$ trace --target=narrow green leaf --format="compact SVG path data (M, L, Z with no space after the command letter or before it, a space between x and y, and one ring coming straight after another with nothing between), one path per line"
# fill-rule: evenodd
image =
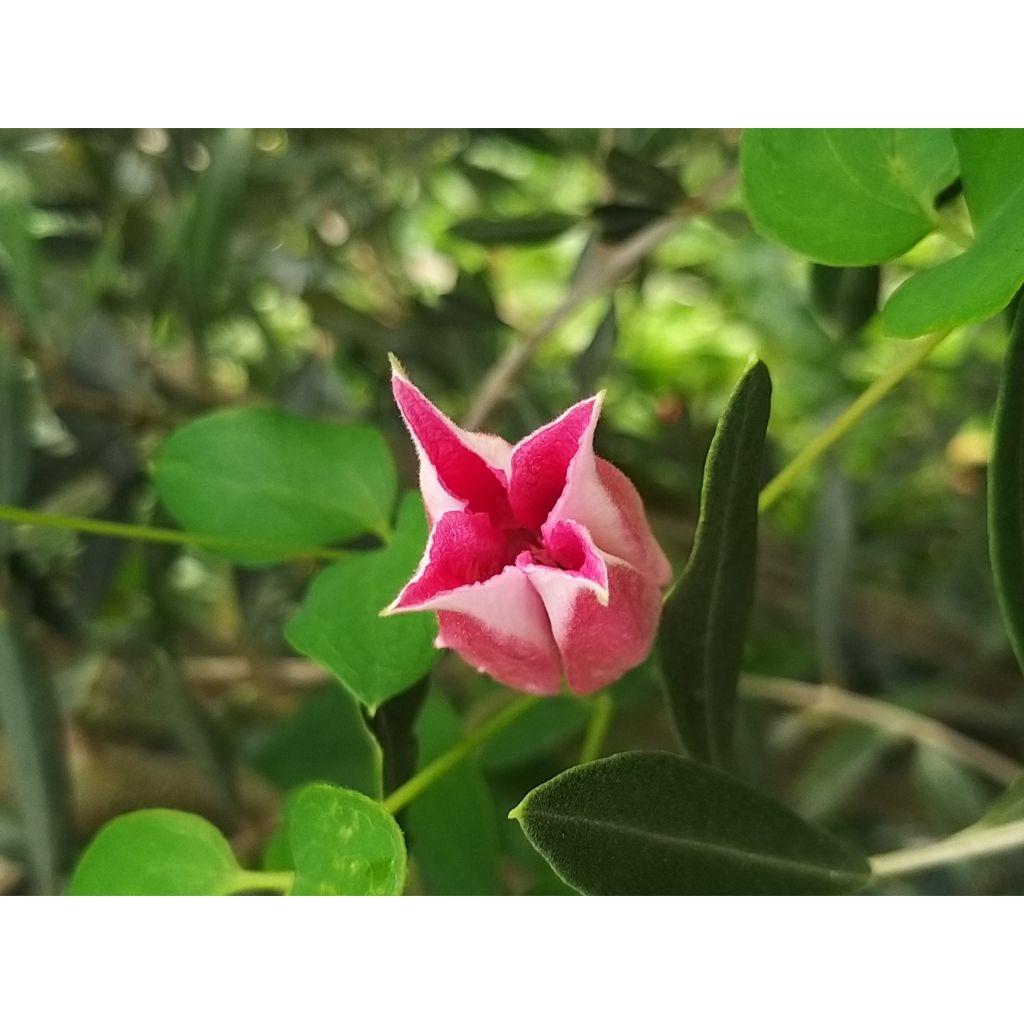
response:
M38 241L31 229L32 208L27 197L27 188L20 182L0 180L0 295L5 289L9 292L15 306L29 328L38 336L42 327L42 310L40 268L38 254Z
M256 768L283 791L302 784L321 781L356 790L376 799L383 797L381 748L367 727L357 701L341 687L331 684L305 697L295 712L255 743L249 758Z
M318 784L306 787L295 796L290 808L288 823L288 837L296 873L292 895L400 895L405 884L406 854L402 833L394 819L379 803L353 791Z
M241 870L226 839L214 826L199 816L175 810L151 809L133 812L114 819L97 834L80 859L68 889L69 895L218 895L231 892Z
M761 459L771 402L771 380L765 364L755 360L741 378L718 425L706 461L700 511L693 548L685 570L668 595L658 633L657 646L669 703L677 730L686 749L697 759L725 767L732 762L736 693L747 625L754 592L757 545L757 505L761 479Z
M419 795L409 808L408 815L412 854L432 895L491 895L502 892L498 871L499 845L497 814L491 792L476 760L468 758ZM463 738L459 717L436 691L428 699L417 729L420 742L420 767L426 765L458 744Z
M931 209L934 197L957 176L957 156L948 129L747 129L742 137L741 158L745 202L756 227L762 233L820 263L836 265L866 265L884 262L906 251L932 229L935 220Z
M990 556L998 600L1013 650L1024 670L1024 535L1024 305L1017 312L1003 366L994 419L992 456L988 476L988 507Z
M839 894L855 891L867 882L871 872L864 857L796 816L791 810L718 770L670 753L630 752L577 766L534 789L512 813L529 839L565 881L584 893L598 895L700 895Z
M71 802L62 723L53 686L39 655L33 648L20 619L0 606L0 723L3 727L19 810L24 829L31 870L39 890L44 893L57 893L62 886L72 840Z
M813 307L836 340L844 340L857 334L870 320L878 310L881 275L880 267L876 265L861 267L834 267L815 263L811 269L811 297Z
M405 613L383 618L380 614L415 572L426 544L427 530L421 498L411 491L401 504L395 534L387 547L323 569L310 587L299 610L285 628L285 636L294 648L330 670L354 696L371 708L411 686L428 671L439 654L432 644L438 630L433 613Z
M598 326L589 344L576 358L572 368L572 372L579 393L589 395L596 391L600 380L608 370L618 338L618 326L614 296L609 302L608 310Z
M153 477L162 501L186 529L256 542L301 547L348 540L370 531L386 535L397 488L395 465L383 437L374 429L358 425L333 425L307 420L275 409L243 408L217 412L194 421L172 434L158 451L153 466ZM273 562L277 556L255 547L251 550L224 548L223 556L247 563Z
M28 480L30 454L28 389L21 370L21 359L11 340L0 332L0 504L20 505L23 501ZM0 522L0 560L10 547L12 525Z
M958 151L965 196L972 220L977 230L985 229L996 217L1024 180L1024 129L952 129L953 138Z
M383 757L383 786L385 794L389 794L407 781L415 773L419 756L419 743L416 732L416 724L430 691L430 676L425 676L413 686L380 704L373 713L363 716L369 732L374 736Z
M473 218L462 221L452 226L449 232L456 237L487 246L541 244L553 240L579 223L579 217L553 212L526 216L497 219L489 218Z
M664 208L668 208L682 201L686 195L677 180L660 168L617 147L613 147L608 154L607 168L620 198Z
M1024 818L1024 773L1015 779L1010 785L988 808L974 827L992 827L1009 823Z

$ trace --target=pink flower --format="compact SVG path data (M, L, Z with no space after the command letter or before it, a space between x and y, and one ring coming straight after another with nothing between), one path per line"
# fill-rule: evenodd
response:
M414 576L384 613L435 610L440 625L437 646L455 649L468 663L515 689L546 696L560 691L563 674L572 692L585 695L609 684L647 657L661 611L661 590L670 579L671 569L647 522L640 497L628 477L593 453L593 437L604 393L580 402L512 447L499 437L461 430L425 398L394 361L392 382L395 399L415 442L420 464L420 485L431 529L426 551Z

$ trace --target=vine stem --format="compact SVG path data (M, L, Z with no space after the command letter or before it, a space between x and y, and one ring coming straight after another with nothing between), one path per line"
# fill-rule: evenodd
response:
M440 778L459 764L504 729L518 719L537 703L539 698L526 695L515 699L500 711L486 720L465 736L462 741L431 762L386 797L383 802L384 808L392 814L396 814Z
M580 756L579 763L584 764L595 760L599 757L610 727L614 710L614 704L611 697L606 691L594 697L590 709L590 716Z
M948 330L926 336L886 373L871 384L834 420L814 438L762 489L759 500L759 511L763 512L772 506L789 488L797 477L807 468L812 465L888 394L897 385L922 363L934 349L952 331Z
M830 717L862 723L937 750L968 765L1004 787L1012 782L1024 771L1024 767L1013 759L974 740L929 717L892 704L853 693L829 684L814 684L768 676L746 675L741 679L740 692L749 699L768 701L801 708Z
M1024 845L1024 821L1015 821L1009 823L988 828L980 828L976 826L938 842L877 855L869 859L874 878L881 879L910 874L937 866L1004 852Z
M238 538L191 532L174 529L104 520L90 517L61 515L0 504L0 520L19 524L166 544L189 545L218 549L240 549L291 558L340 560L350 556L348 551L316 546L298 548L269 541L251 541Z
M738 178L736 170L731 170L696 197L681 204L678 209L638 231L577 280L557 307L515 344L495 363L481 382L463 423L466 429L478 430L494 409L507 395L515 379L524 368L540 344L582 305L618 281L647 255L676 231L686 220L709 211L735 188Z

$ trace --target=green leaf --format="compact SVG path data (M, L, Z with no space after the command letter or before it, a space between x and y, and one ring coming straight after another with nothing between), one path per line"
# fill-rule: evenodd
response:
M929 822L941 834L961 830L975 823L983 813L990 794L990 788L961 763L936 749L921 745L915 749L911 772L912 783Z
M933 200L957 175L957 156L947 129L747 129L742 138L741 157L745 202L758 231L820 263L839 265L864 265L882 263L908 250L934 227Z
M114 819L97 834L79 861L68 889L69 895L217 895L232 892L242 872L226 839L214 826L199 816L175 810L152 809L133 812Z
M301 548L348 540L370 531L386 536L397 485L393 461L383 437L373 428L356 425L343 426L314 422L275 409L243 408L218 412L196 420L172 434L159 450L153 465L153 477L162 501L186 529L253 542L253 549L225 548L222 554L237 561L256 563L281 560L268 546Z
M291 805L288 822L288 836L296 875L291 895L399 895L404 887L406 872L406 852L402 834L395 820L379 803L353 791L317 784L305 788L296 795Z
M408 816L412 852L431 895L492 895L502 892L498 870L499 842L497 816L493 798L478 763L468 758L423 791L409 807ZM463 740L460 720L443 698L435 692L428 698L417 728L420 744L420 767L428 764Z
M992 827L1010 823L1024 818L1024 773L1015 779L1009 786L988 808L979 820L973 827Z
M870 320L878 310L881 272L877 265L862 267L833 267L815 263L811 269L811 293L812 305L836 340L844 340L857 334Z
M1002 372L994 419L992 455L988 475L988 515L990 556L998 600L1011 644L1020 664L1024 670L1024 517L1024 306L1020 306L1011 332Z
M981 144L985 140L971 140L961 152L965 189L974 187L977 231L973 244L961 255L914 275L892 294L882 313L886 331L897 336L912 337L984 319L1004 308L1024 281L1024 171L1015 152L1019 142L1002 148Z
M38 337L42 331L42 316L41 281L38 240L31 229L33 211L26 197L27 188L19 187L20 183L8 182L0 179L0 295L7 289L15 306L32 332Z
M579 217L555 212L499 219L487 218L473 218L462 221L452 226L449 232L456 237L485 246L542 244L553 240L579 223Z
M382 797L382 766L381 749L368 729L356 700L341 687L331 684L303 699L296 711L256 744L249 758L259 771L284 791L312 781L322 781L356 790L378 799Z
M618 338L618 326L614 296L609 302L608 310L598 326L589 344L576 358L572 367L572 373L579 393L588 395L594 393L600 380L608 370Z
M952 134L959 156L965 197L976 229L982 230L992 222L1024 181L1024 129L953 129Z
M57 893L62 886L72 839L72 820L69 782L65 753L63 726L52 682L37 651L33 648L20 618L0 606L0 714L18 807L25 834L30 867L39 890L44 893Z
M379 705L372 715L363 716L365 723L379 745L383 760L383 784L385 793L389 794L407 781L416 771L419 747L415 729L417 721L430 690L430 676L424 676L416 684Z
M677 180L661 169L617 147L613 147L608 154L607 168L620 198L665 209L679 203L685 198L685 193Z
M326 568L315 578L298 612L285 627L285 635L291 645L332 672L357 698L372 709L385 700L411 686L427 672L439 654L432 644L437 630L435 615L428 613L404 613L383 618L379 612L390 604L416 570L426 544L427 530L421 498L411 491L401 504L395 535L386 547Z
M10 338L0 332L0 503L18 505L23 500L28 479L30 451L29 424L29 396L26 381L21 371L21 360Z
M693 549L686 567L667 597L656 643L668 699L679 736L687 750L698 759L724 767L732 763L736 692L755 580L757 541L757 507L761 478L761 459L771 402L771 380L765 364L755 360L741 378L718 425L706 461L699 516Z
M529 839L567 883L585 893L597 895L700 895L837 894L855 891L867 882L871 873L865 858L796 816L791 810L718 770L668 753L630 752L577 766L534 789L512 813Z

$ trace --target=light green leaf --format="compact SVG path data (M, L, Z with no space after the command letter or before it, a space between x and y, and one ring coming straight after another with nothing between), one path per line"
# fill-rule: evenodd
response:
M978 228L973 244L961 255L915 275L894 292L883 310L884 329L897 336L912 337L988 318L1006 306L1024 281L1024 164L1020 163L1021 139L1017 136L968 134L957 137L965 189L972 216Z
M291 895L400 895L405 884L406 854L403 837L395 820L378 802L353 791L317 784L301 789L291 804L288 822L288 837L296 875Z
M763 234L820 263L839 265L867 265L886 261L906 251L932 229L935 219L931 208L935 196L957 176L957 154L947 129L747 129L742 137L741 156L745 201L755 225Z
M668 753L631 752L575 767L534 789L512 813L531 842L566 882L588 895L704 895L837 894L855 891L867 883L871 873L865 858L796 816L792 811L719 770Z
M721 766L729 766L733 752L736 692L755 579L757 542L758 496L761 484L761 459L771 402L771 381L766 365L756 360L742 376L718 425L706 462L700 512L693 549L684 571L667 597L656 643L668 698L678 734L693 757Z
M415 572L426 544L427 530L421 498L410 491L400 508L395 534L387 547L323 569L310 587L300 609L286 626L285 635L291 645L332 672L358 699L371 708L412 685L427 672L439 654L432 644L437 631L435 615L428 613L404 613L383 618L380 613L394 598Z
M162 501L186 529L253 542L253 549L223 548L224 555L238 561L257 563L278 560L283 556L260 545L306 547L348 540L370 531L386 535L397 488L395 466L383 437L374 429L358 425L338 426L308 420L274 409L245 408L221 411L196 420L172 434L158 452L153 465L154 480Z
M1024 305L1018 308L1002 370L994 420L992 456L988 476L988 508L990 557L998 600L1011 643L1020 665L1024 668L1024 536Z
M467 759L443 776L417 797L408 810L412 852L431 895L490 895L502 892L498 871L499 841L496 811L493 798L479 765L474 759ZM463 736L459 718L439 693L431 692L416 728L420 743L420 768L462 742Z
M201 817L176 810L152 809L129 813L111 821L94 838L78 863L68 890L70 895L220 895L233 891L242 872L226 839L215 827Z

